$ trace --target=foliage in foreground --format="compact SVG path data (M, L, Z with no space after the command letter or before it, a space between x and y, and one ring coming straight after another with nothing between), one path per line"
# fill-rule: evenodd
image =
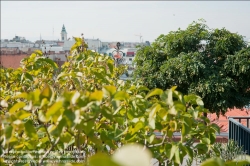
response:
M120 67L116 68L112 59L94 52L81 49L83 41L78 37L67 62L60 67L53 61L44 57L42 53L38 51L34 52L31 56L22 60L20 69L1 69L0 94L1 105L0 112L0 147L1 162L9 162L20 166L15 161L25 160L30 164L34 163L40 165L55 161L62 163L82 163L93 165L90 160L93 155L101 153L111 155L122 146L131 143L139 143L150 150L153 158L155 158L161 163L166 160L175 164L181 164L185 155L192 161L195 150L200 154L204 154L212 150L218 152L213 146L216 137L215 133L220 131L216 124L210 124L208 118L201 115L208 110L203 108L203 103L200 97L191 94L184 96L173 87L167 90L155 89L150 91L145 87L139 84L120 81L119 76L124 72L124 68ZM179 141L174 139L176 131L181 133ZM201 141L194 148L193 145L195 140ZM15 153L22 151L22 155ZM72 154L72 150L77 152ZM8 160L8 156L13 158Z
M243 147L238 145L238 143L233 140L228 140L228 142L226 143L216 142L214 145L214 146L220 153L219 157L214 151L212 151L206 154L198 155L194 154L195 157L197 161L198 159L200 163L203 162L209 158L214 158L218 157L224 161L225 162L231 161L235 159L240 156L244 156L246 153L245 151L244 153Z
M218 114L226 112L228 108L242 108L250 103L250 47L247 48L242 36L236 33L233 33L224 28L220 29L209 29L207 25L201 20L200 21L191 23L185 30L178 29L177 31L172 31L166 35L160 35L151 46L145 46L138 50L135 58L135 62L137 66L135 72L135 77L139 79L143 84L150 88L156 88L167 89L173 86L178 86L178 90L184 94L192 93L201 97L204 102L204 107L208 109L212 113L216 112Z

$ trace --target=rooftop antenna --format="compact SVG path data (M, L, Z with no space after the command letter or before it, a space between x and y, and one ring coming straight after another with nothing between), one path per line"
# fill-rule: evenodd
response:
M140 33L139 35L135 35L135 36L139 36L140 38L140 42L142 42L141 39L142 39L142 35Z

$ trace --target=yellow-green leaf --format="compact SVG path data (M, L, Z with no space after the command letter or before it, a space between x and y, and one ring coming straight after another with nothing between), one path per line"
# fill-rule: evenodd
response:
M50 86L46 84L40 95L40 97L41 99L46 98L50 101L51 98L53 94L53 92Z
M92 93L91 93L89 98L91 102L92 101L101 101L103 97L103 92L101 91L96 91Z
M58 111L62 108L63 104L62 101L57 101L59 102L54 103L48 110L46 113L46 117L48 117L52 116Z
M31 114L32 113L22 110L17 113L17 117L21 120L22 120L30 116Z
M19 102L17 103L10 108L9 113L12 114L17 110L24 107L24 106L27 104L23 102Z
M200 165L202 166L225 166L225 162L220 158L219 157L215 158L212 158L207 160Z
M94 155L89 158L89 162L90 166L119 166L119 165L115 163L115 162L111 160L110 156L107 155L102 153L98 153Z
M129 98L129 94L127 92L123 91L119 91L115 93L114 98L116 100L125 100Z
M156 95L160 95L164 92L160 89L156 88L157 89L154 89L149 92L148 93L145 98L147 99L152 96Z
M116 87L114 86L107 85L103 87L104 91L105 93L105 91L109 93L108 94L111 96L114 95L116 91Z
M161 105L160 104L156 104L154 105L150 108L150 109L148 121L149 121L149 126L153 129L155 129L155 121L156 113L161 109Z

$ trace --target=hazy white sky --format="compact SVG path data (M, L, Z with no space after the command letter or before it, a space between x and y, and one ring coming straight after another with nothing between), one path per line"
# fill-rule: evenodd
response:
M237 32L249 39L250 37L250 1L201 1L112 1L34 1L1 1L1 39L11 39L16 35L26 37L26 39L33 41L40 39L40 33L43 39L60 39L60 34L63 24L64 24L69 37L76 36L80 37L81 33L84 33L85 38L98 38L102 41L127 41L136 42L140 41L138 34L142 35L143 41L147 40L151 42L155 40L160 34L166 34L170 31L176 31L179 27L182 29L186 28L192 21L196 21L200 18L204 18L210 28L220 28L224 27L232 32Z

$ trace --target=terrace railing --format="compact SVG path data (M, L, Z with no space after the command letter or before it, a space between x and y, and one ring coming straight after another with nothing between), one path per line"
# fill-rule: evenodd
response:
M246 154L250 155L250 117L242 117L238 116L240 117L229 117L229 139L231 139L237 142L239 146L242 146L244 151L246 152Z

